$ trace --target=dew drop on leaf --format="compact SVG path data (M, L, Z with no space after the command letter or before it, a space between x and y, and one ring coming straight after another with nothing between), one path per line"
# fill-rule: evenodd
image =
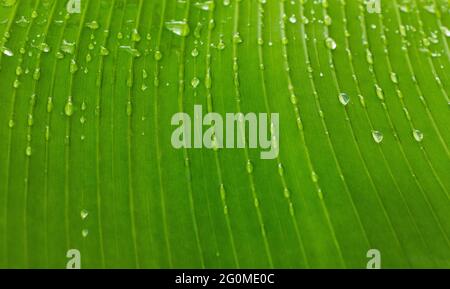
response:
M197 88L200 82L200 80L196 77L195 77L191 80L191 84L193 88Z
M82 209L84 210L81 210L80 214L81 218L82 219L84 220L88 217L89 213L86 209Z
M162 59L162 53L158 50L157 51L156 50L154 54L154 58L157 62L158 61Z
M289 17L289 22L293 24L295 24L297 21L297 19L295 15L294 14Z
M210 0L202 2L198 2L194 3L194 5L195 7L205 11L209 11L214 10L215 6L214 1Z
M25 152L26 156L28 156L28 157L32 155L32 150L31 146L27 146Z
M181 36L183 37L188 35L190 31L189 25L188 25L186 21L179 21L173 20L165 23L165 27L170 31L179 36Z
M422 141L424 136L423 134L420 130L414 129L413 132L414 139L418 142L421 142Z
M88 235L89 233L89 230L87 229L83 229L82 231L82 235L85 239Z
M16 2L16 0L1 0L1 5L5 7L9 7L13 6Z
M339 100L341 104L345 106L350 102L350 98L347 93L340 93L339 96Z
M246 169L249 174L251 174L253 171L253 165L251 161L249 160L248 160L246 165Z
M191 53L191 54L193 57L197 57L199 54L198 49L196 48L194 48Z
M109 55L109 51L106 47L102 46L100 48L100 55L105 56Z
M67 117L68 115L69 117L73 115L73 104L71 100L70 100L66 103L64 111Z
M377 143L381 143L384 137L382 133L379 131L375 130L373 131L372 132L372 136L375 142Z
M335 50L337 46L337 45L334 39L330 37L327 37L325 41L325 43L327 47L328 48L332 50Z

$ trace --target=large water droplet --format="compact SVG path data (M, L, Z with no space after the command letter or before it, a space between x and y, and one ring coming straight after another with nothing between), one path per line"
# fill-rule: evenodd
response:
M189 26L186 21L179 21L173 20L165 23L166 28L170 31L179 36L186 36L189 34L190 30Z

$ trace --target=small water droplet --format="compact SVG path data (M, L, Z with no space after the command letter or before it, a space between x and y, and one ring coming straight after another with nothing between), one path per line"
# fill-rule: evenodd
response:
M327 37L325 41L325 43L327 47L328 48L332 50L335 50L337 46L337 45L333 38L329 37Z
M414 129L413 132L414 139L418 142L421 142L422 141L424 136L423 134L420 130Z
M191 54L193 57L197 57L199 54L198 49L196 48L194 48L191 53Z
M134 57L136 57L136 58L141 56L141 53L136 49L130 46L120 46L119 48L127 52Z
M93 21L86 23L86 27L90 28L92 30L97 30L99 27L99 25L97 21L93 20Z
M82 231L82 235L85 239L88 235L89 233L89 230L87 229L83 229Z
M241 43L243 42L239 32L235 32L237 33L234 33L233 38L233 42L237 44Z
M390 77L391 81L396 84L398 83L398 78L396 73L395 72L391 72Z
M158 61L162 59L162 53L158 50L157 51L156 50L154 54L154 58L157 62Z
M340 93L339 96L339 100L342 105L346 106L350 101L350 96L349 98L348 94L344 93Z
M214 10L215 6L214 1L208 0L209 1L202 2L198 2L194 3L194 5L195 7L205 11L209 11Z
M103 46L101 46L100 49L100 55L105 56L109 55L109 50Z
M73 115L73 104L71 100L68 100L68 101L65 106L64 113L65 111L66 116L70 116L69 117Z
M14 56L14 54L11 50L7 48L2 46L0 49L0 50L4 55L9 57Z
M81 218L82 219L84 220L88 217L89 213L86 209L82 209L84 210L81 210L80 214Z
M63 40L63 43L61 45L60 50L65 53L68 54L74 54L75 50L75 44L74 42L70 42L66 40Z
M25 152L26 156L28 156L28 157L32 155L32 150L31 146L27 146Z
M289 21L290 23L295 24L297 21L297 19L295 15L294 14L290 16Z
M381 143L384 137L382 133L379 131L375 130L373 131L372 132L372 136L375 142L377 143Z
M195 77L191 80L191 84L193 88L197 88L200 82L200 80L196 77Z
M312 171L311 174L311 178L314 183L317 183L319 178L315 171Z
M14 120L10 119L8 123L9 128L13 128L15 124Z
M133 29L131 37L131 40L134 42L139 42L141 41L141 37L137 29Z
M249 174L250 174L252 173L254 168L253 169L253 165L251 161L249 160L248 160L246 165L246 169Z

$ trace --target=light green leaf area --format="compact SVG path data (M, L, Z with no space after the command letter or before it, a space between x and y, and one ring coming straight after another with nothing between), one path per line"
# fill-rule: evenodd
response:
M80 13L69 14L64 0L0 0L0 268L66 268L68 249L79 249L83 268L366 268L370 248L380 250L382 268L450 267L450 224L449 179L450 10L448 0L382 0L380 13L370 10L364 0L215 0L81 0ZM171 118L177 111L193 115L194 105L202 105L205 113L280 113L279 156L273 160L262 160L259 149L175 149L171 143Z

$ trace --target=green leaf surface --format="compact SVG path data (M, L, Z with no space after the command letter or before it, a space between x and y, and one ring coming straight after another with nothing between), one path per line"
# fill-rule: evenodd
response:
M448 268L450 264L449 140L450 46L450 5L446 0L382 0L380 13L372 13L364 0L81 0L81 13L68 13L66 0L0 0L0 268L66 268L68 249L80 250L82 268L366 268L370 248L380 250L382 268ZM195 105L202 105L204 113L280 113L279 156L268 161L260 158L260 149L175 149L171 143L173 115L182 111L193 117Z

